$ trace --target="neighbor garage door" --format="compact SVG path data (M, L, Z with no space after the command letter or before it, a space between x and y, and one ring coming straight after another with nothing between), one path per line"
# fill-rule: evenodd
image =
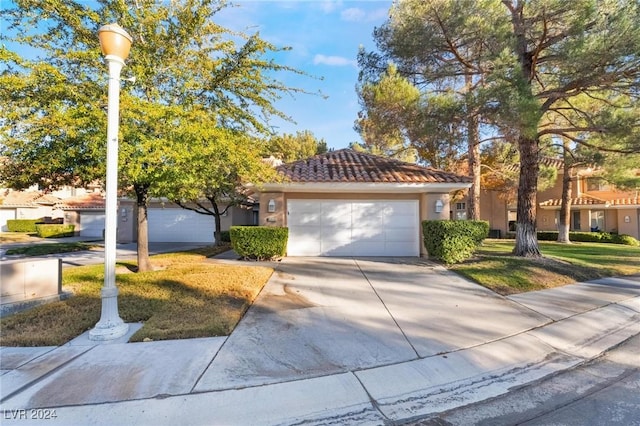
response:
M368 201L324 200L289 200L287 204L287 225L289 229L289 239L287 251L288 256L419 256L419 216L417 200L394 201L372 200Z
M202 215L188 210L182 209L169 208L167 209L148 209L148 220L149 242L183 242L214 243L213 235L215 226L213 216L207 215Z
M103 238L103 231L105 227L105 215L101 213L89 212L80 212L80 236L86 237L90 237Z

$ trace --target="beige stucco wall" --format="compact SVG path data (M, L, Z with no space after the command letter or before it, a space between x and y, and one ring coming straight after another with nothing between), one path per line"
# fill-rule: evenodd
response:
M640 209L621 209L617 210L618 216L618 232L621 234L625 234L630 235L640 240Z
M496 191L490 191L482 190L480 197L480 219L483 220L488 221L491 229L497 229L501 231L501 235L504 236L508 229L508 219L507 214L508 210L507 205L507 201L499 196L500 194Z

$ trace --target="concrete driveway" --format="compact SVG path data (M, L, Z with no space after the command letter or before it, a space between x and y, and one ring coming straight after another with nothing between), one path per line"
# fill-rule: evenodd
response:
M550 322L549 318L466 280L424 259L410 258L285 258L274 275L236 329L223 345L214 362L200 380L195 390L203 391L284 381L393 364L472 347L523 332Z

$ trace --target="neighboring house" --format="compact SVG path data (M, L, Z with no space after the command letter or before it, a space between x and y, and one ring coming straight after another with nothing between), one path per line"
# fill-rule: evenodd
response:
M0 196L0 231L4 232L8 231L7 224L7 220L20 219L38 219L46 217L56 217L54 213L53 206L61 200L57 197L34 190L26 191L3 190Z
M588 168L583 168L575 171L575 175L572 180L571 216L570 230L583 232L596 231L614 232L630 235L636 238L640 238L640 200L638 192L620 191L609 185L592 170ZM481 194L481 219L489 221L491 229L499 231L503 237L508 230L514 230L516 218L516 202L507 200L497 191L491 191L483 190ZM537 193L537 229L541 231L554 231L558 229L559 213L561 204L563 167L561 161L555 161L558 168L558 178L552 187Z
M153 199L148 207L148 234L149 242L179 242L212 243L214 239L214 230L215 226L213 216L200 214L182 208L167 201ZM105 215L105 200L103 194L96 193L83 196L66 199L56 205L55 208L64 212L65 223L75 224L80 236L103 238ZM127 198L120 198L118 204L117 239L119 243L133 242L137 241L137 209L134 201ZM254 214L250 209L236 208L231 208L227 214L222 217L222 230L228 230L230 226L238 224L243 225L252 223Z
M289 227L287 256L419 256L425 252L422 242L421 220L450 218L450 192L470 188L471 178L430 168L346 149L342 149L315 156L308 159L285 164L276 168L285 179L282 183L263 184L260 188L259 201L259 225Z

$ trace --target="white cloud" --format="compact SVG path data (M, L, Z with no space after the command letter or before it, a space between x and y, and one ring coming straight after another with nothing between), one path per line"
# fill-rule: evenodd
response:
M344 57L336 56L328 56L320 54L316 54L314 57L313 62L316 65L321 64L331 66L357 66L357 61L353 60Z
M349 8L341 11L341 19L345 21L352 22L356 22L363 21L366 17L365 11L359 8Z
M362 9L353 7L346 9L341 12L341 20L349 22L369 22L381 20L387 18L388 14L388 9L383 8L379 8L368 12Z
M342 0L326 0L321 2L320 2L319 6L322 11L326 14L328 14L341 7L342 7Z

